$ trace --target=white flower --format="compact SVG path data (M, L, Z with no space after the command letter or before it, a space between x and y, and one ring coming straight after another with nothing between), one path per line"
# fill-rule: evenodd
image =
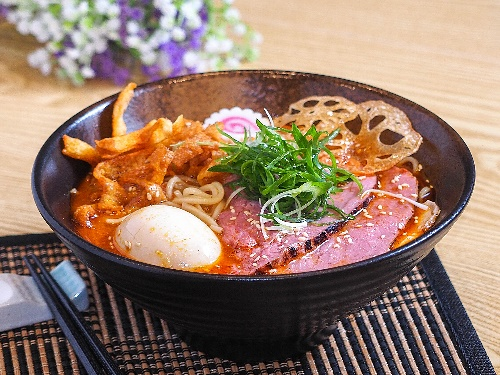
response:
M28 61L29 65L40 70L43 75L49 75L52 69L52 65L50 59L50 54L44 48L40 48L28 55Z
M81 69L81 73L83 77L87 79L96 77L95 76L95 71L89 66L83 66Z
M12 19L16 25L19 32L24 35L28 35L30 31L30 24L32 19L31 14L27 11L19 10L21 11L13 12L14 13Z
M152 35L150 39L150 41L151 45L155 48L157 48L163 44L169 42L171 38L171 34L164 30L159 29L161 30L156 30Z
M231 57L225 60L226 66L230 69L234 69L239 67L241 62L240 61L240 60L235 57Z
M102 37L99 38L94 40L93 41L94 48L97 53L101 53L105 51L108 47L108 43L106 39Z
M225 13L224 16L228 21L234 22L239 21L241 17L239 12L237 9L233 8L229 8Z
M164 15L160 17L159 22L161 28L165 30L170 30L175 24L175 18L167 15Z
M132 36L128 36L125 41L128 46L132 48L138 48L140 45L142 41L141 38L136 35L130 35Z
M49 35L51 40L62 40L64 36L64 34L60 25L58 21L51 13L47 12L41 15L41 19L45 26Z
M186 36L186 32L181 28L179 27L174 27L172 30L172 39L175 41L179 42L185 40Z
M2 0L1 2L0 0L0 4L3 5L8 6L12 6L17 5L18 1L19 0Z
M116 4L113 3L112 5L111 3L107 10L107 16L111 18L112 19L117 17L120 13L120 7Z
M243 23L237 23L233 28L233 30L234 34L238 36L242 36L247 32L247 28L245 24Z
M209 53L217 53L219 44L217 39L212 37L206 41L204 48L205 51Z
M173 5L171 1L165 0L154 0L154 4L155 8L159 9L164 15L169 16L175 16L175 15L177 11L175 7L175 5Z
M71 0L62 0L61 3L61 15L64 20L68 21L73 22L77 21L79 16L77 7L75 6L73 1Z
M200 58L196 52L191 50L190 50L186 52L183 57L183 61L184 65L188 68L193 68L197 66L198 63L199 65Z
M69 48L66 50L66 54L70 59L75 60L77 60L80 56L81 52L78 49L74 48Z
M186 25L189 29L193 30L197 29L202 26L202 21L200 17L196 14L194 14L187 17L186 18Z
M50 39L50 35L47 28L46 27L42 21L37 19L34 19L29 26L29 32L36 37L36 38L40 43L44 43L48 41Z
M261 44L263 40L263 38L262 34L255 32L252 36L252 42L256 44Z
M141 29L139 24L135 21L128 21L126 25L126 29L129 34L137 34L140 30Z
M219 41L219 45L218 52L222 53L226 53L230 51L233 48L234 44L232 40L230 39L224 39Z
M183 3L180 8L180 13L186 17L189 18L195 15L197 15L201 8L203 4L201 1L195 1L189 1L183 2Z
M68 56L66 55L62 55L58 60L59 64L64 71L70 76L74 76L79 70L77 63Z
M71 39L73 43L76 47L80 47L86 44L87 42L87 38L84 33L78 30L75 30L71 35Z
M96 0L94 4L96 11L100 14L108 14L110 8L112 4L107 0Z
M76 9L77 9L77 11L80 15L84 15L88 14L89 10L89 2L87 1L81 1Z
M142 62L146 65L149 66L155 63L155 62L157 58L157 54L153 51L150 50L145 53L142 53L140 57Z

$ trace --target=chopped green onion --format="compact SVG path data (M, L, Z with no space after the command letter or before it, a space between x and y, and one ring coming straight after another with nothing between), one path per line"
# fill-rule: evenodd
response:
M256 123L259 129L254 140L250 140L246 132L243 140L239 141L221 130L220 131L224 136L230 139L233 143L221 146L227 155L219 160L218 164L210 168L211 171L231 173L239 177L232 185L244 187L245 194L251 199L263 201L261 216L263 221L270 220L282 227L296 228L308 222L316 221L327 216L339 214L344 218L350 216L332 204L331 196L342 191L342 185L354 180L362 191L362 184L352 173L338 167L334 155L325 145L338 135L338 130L330 132L317 130L313 124L303 135L295 123L289 129L266 126L257 119ZM326 152L330 158L331 164L322 163L319 158L320 152ZM285 139L278 133L290 133L293 139Z

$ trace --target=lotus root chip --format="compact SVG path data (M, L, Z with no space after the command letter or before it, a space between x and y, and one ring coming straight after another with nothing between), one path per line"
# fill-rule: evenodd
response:
M331 150L335 157L338 165L356 174L370 174L389 169L417 151L422 141L421 135L414 130L410 121L403 111L382 101L369 101L356 104L343 97L335 96L312 96L291 104L287 112L273 121L277 127L288 127L294 122L302 132L306 131L314 124L318 130L331 132L339 128L339 135L328 143L327 147ZM322 159L328 163L328 158L325 152Z

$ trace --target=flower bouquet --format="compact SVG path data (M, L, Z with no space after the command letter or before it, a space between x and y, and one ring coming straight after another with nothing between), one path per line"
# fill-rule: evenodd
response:
M121 86L139 71L146 80L150 80L192 73L236 68L244 61L252 61L257 57L260 36L241 20L239 13L230 0L219 1L199 0L0 0L0 16L15 25L20 34L32 34L43 46L28 55L28 63L46 75L55 72L58 76L69 79L75 84L82 84L88 79L99 77L112 80Z

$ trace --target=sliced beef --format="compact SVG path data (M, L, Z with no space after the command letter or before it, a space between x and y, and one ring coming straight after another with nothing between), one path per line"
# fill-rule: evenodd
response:
M230 247L234 249L235 265L231 273L238 274L253 274L258 270L263 270L274 267L275 264L280 264L311 251L325 241L334 233L340 229L344 223L338 218L333 225L325 225L332 222L332 217L325 217L315 225L309 225L305 228L292 233L287 233L280 231L268 231L269 238L264 238L260 225L259 215L261 207L257 201L251 201L239 196L232 200L228 209L220 214L218 221L223 228L223 241ZM333 197L335 205L345 212L350 213L363 207L363 201L360 196L358 186L354 183L348 183L342 192ZM369 189L375 187L377 180L375 175L362 179L363 189Z
M412 216L414 211L414 206L410 203L393 197L376 194L364 212L345 225L340 232L333 234L330 239L314 250L299 258L279 268L279 272L286 273L295 273L330 268L367 259L387 252L400 231ZM380 174L379 189L402 195L408 198L415 199L418 187L416 178L409 171L396 167Z

